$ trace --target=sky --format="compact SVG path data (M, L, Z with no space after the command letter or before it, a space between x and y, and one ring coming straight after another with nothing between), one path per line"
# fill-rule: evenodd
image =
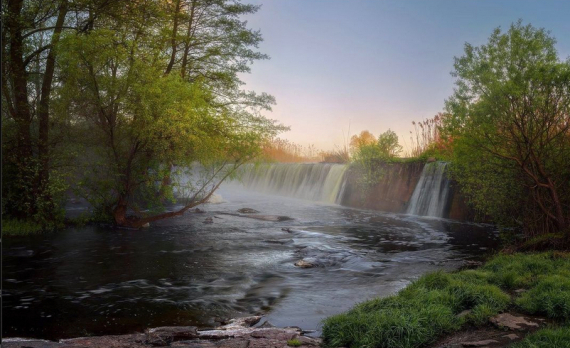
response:
M292 128L280 137L305 146L312 145L321 150L331 150L345 146L349 137L367 129L376 136L389 129L396 132L402 145L409 147L412 121L421 121L443 111L445 100L453 93L454 79L451 75L454 58L462 56L465 42L478 46L486 43L494 28L508 29L510 24L519 20L550 31L557 40L556 48L561 59L566 60L570 55L570 0L493 0L343 0L251 0L245 2L262 5L258 13L246 17L249 28L261 31L264 40L259 47L260 51L269 55L272 59L254 62L251 74L241 75L247 89L274 95L278 103L265 116Z

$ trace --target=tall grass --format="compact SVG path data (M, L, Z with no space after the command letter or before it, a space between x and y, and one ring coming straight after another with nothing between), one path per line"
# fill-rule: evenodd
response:
M548 328L540 330L528 336L522 341L511 346L511 348L570 348L570 326L566 325L558 328Z
M276 138L265 144L263 148L263 157L266 159L282 163L293 163L316 162L322 161L322 156L318 150L317 150L313 144L305 147L287 140Z
M9 220L2 220L1 224L2 230L2 235L7 236L21 236L33 234L37 234L42 232L42 226L39 224L31 221Z
M327 318L323 324L323 341L327 347L367 347L386 348L390 347L405 348L419 347L433 342L443 335L458 330L466 325L478 326L486 324L489 318L511 307L530 313L543 314L553 318L568 320L570 316L570 254L558 253L499 255L478 270L468 270L452 273L435 272L422 277L395 295L385 298L380 298L358 304L348 312ZM515 289L526 289L527 291L513 301L508 293Z

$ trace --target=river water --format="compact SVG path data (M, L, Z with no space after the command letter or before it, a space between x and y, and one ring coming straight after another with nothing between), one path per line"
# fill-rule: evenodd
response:
M491 226L461 223L447 220L351 209L339 206L249 192L228 184L219 191L224 202L201 206L205 213L188 212L183 216L162 221L140 231L123 230L94 226L68 229L59 233L3 240L3 337L32 337L54 339L91 335L132 333L150 327L173 325L194 325L210 328L227 318L257 314L265 315L264 319L277 326L295 326L319 332L320 322L325 317L347 310L356 303L375 297L392 294L426 272L442 269L457 269L467 260L481 260L497 243L497 236ZM286 216L292 220L265 221L238 214L237 210L245 207L259 210L259 214ZM293 265L302 258L317 267L303 269ZM210 217L214 223L203 223Z

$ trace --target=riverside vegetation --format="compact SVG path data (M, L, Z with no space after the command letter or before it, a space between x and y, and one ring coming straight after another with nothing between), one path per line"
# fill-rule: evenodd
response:
M325 345L331 347L392 347L407 348L424 346L434 342L442 336L470 326L476 327L486 325L490 317L509 309L516 309L525 313L542 315L555 319L561 326L536 333L520 343L519 347L568 347L570 342L563 339L569 335L568 326L570 318L570 254L565 253L547 252L549 253L500 255L493 258L478 270L465 270L454 273L435 272L424 276L393 296L360 303L348 312L327 318L323 326L323 337ZM557 340L564 343L557 346L549 343ZM457 316L467 310L467 315Z

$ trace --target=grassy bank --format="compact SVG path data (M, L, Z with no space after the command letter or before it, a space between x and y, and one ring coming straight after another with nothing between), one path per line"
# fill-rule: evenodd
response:
M511 308L530 314L539 314L565 322L570 321L570 253L552 253L500 255L495 257L479 269L461 271L453 273L435 272L422 277L393 296L364 302L345 313L327 318L323 324L323 340L327 347L398 347L405 348L418 347L434 342L444 335L458 330L469 325L476 326L485 325L490 317ZM547 331L543 334L553 339L568 336L565 328L560 335ZM530 343L521 343L521 347L535 347ZM544 339L539 335L537 340Z
M2 230L2 236L22 236L42 233L43 230L41 225L37 223L29 221L11 220L2 220L1 224Z
M512 348L545 348L566 347L570 347L570 328L569 324L558 328L549 328L540 330L528 336L522 341L516 344L512 345Z

